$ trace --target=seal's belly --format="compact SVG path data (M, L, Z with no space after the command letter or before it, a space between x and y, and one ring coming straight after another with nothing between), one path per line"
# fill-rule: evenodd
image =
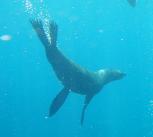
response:
M97 82L93 76L94 74L85 69L74 63L63 55L60 51L56 50L56 52L52 52L52 56L49 56L50 54L47 55L48 59L52 65L53 68L58 78L62 83L65 87L67 87L73 91L80 94L86 94L90 92L94 92L94 93L98 91L99 89L99 84L98 86Z
M86 70L84 70L72 65L73 66L65 66L61 67L55 71L58 78L62 83L64 86L68 87L74 92L81 94L86 94L90 92L94 92L94 93L99 89L97 83L93 77L89 74L88 73Z

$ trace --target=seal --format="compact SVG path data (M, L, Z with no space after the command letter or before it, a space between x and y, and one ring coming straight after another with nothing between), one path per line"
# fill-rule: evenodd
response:
M129 4L133 7L135 7L137 3L137 0L127 0Z
M75 92L82 95L85 95L85 99L83 108L81 116L81 124L83 124L84 119L85 111L88 105L91 100L97 93L101 91L101 90L106 84L111 82L112 81L122 79L125 75L126 74L118 70L106 69L102 69L95 72L90 71L73 62L73 61L69 59L61 52L57 46L57 34L58 28L57 24L53 21L49 21L48 26L47 24L48 32L48 36L46 33L44 29L43 21L39 19L31 19L30 22L32 25L37 34L45 49L47 58L49 63L52 65L53 70L54 70L56 75L63 85L64 86L63 88L51 103L49 111L49 115L50 117L54 115L60 108L64 103L66 99L70 92Z

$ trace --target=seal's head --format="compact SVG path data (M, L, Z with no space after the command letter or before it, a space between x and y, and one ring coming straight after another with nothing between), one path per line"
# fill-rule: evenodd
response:
M126 76L127 75L119 70L107 69L102 69L98 71L99 76L103 79L103 83L105 83L105 84L115 80L119 80Z

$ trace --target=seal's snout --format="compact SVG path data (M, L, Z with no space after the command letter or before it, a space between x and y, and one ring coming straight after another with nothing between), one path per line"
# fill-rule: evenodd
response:
M114 75L116 78L117 79L121 79L125 77L126 75L126 73L122 72L119 70L117 70L114 74Z
M126 73L122 72L121 74L120 72L120 77L123 78L126 76Z
M127 74L123 72L122 75L124 78Z

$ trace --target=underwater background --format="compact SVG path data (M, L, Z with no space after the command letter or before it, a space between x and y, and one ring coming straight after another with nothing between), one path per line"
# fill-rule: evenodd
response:
M135 8L131 7L126 0L43 0L6 0L1 2L0 15L0 137L153 137L153 0L139 0ZM58 40L58 46L66 56L70 58L79 64L91 70L95 71L102 68L111 68L120 69L128 75L123 79L112 83L108 85L98 94L94 97L87 109L83 127L80 124L80 117L84 100L84 96L80 96L79 94L71 93L65 103L57 114L53 118L48 118L48 110L51 102L60 90L63 87L56 77L50 65L47 61L44 49L32 28L29 19L38 17L44 19L48 16L56 21L59 27Z

